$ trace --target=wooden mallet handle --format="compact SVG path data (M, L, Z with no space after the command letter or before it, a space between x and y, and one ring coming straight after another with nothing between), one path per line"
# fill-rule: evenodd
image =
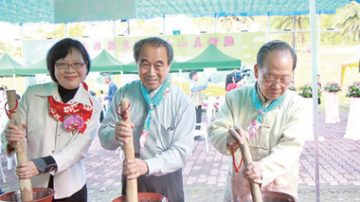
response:
M243 161L244 161L244 165L245 167L252 162L252 158L248 143L249 142L245 139L247 138L241 138L237 132L237 131L231 133L237 141L239 144L240 149ZM262 202L262 195L260 187L260 185L249 180L250 189L252 197L253 202Z
M127 179L126 196L126 198L127 202L138 202L137 179ZM129 99L125 98L121 101L120 105L121 119L129 123L130 121L130 104ZM135 159L135 152L134 147L133 138L130 138L128 142L124 142L124 147L125 157L126 161L133 160Z
M19 118L18 110L17 109L18 105L18 101L16 95L16 91L14 90L7 90L6 95L7 93L8 106L10 111L9 114L10 123L14 124L15 125L19 128L23 127L21 122ZM19 183L22 201L29 201L33 200L33 193L32 189L31 180L29 179L19 179ZM28 161L26 151L26 146L24 142L25 141L18 141L15 146L15 150L17 158L17 164L19 165L20 163Z
M250 189L253 201L254 202L262 202L262 196L261 192L260 185L249 180ZM241 144L240 145L240 149L244 163L245 166L252 162L252 157L250 151L249 146L246 140Z

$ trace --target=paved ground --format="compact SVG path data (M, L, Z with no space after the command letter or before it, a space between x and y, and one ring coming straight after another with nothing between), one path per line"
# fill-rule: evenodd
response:
M321 136L319 144L320 176L320 197L321 201L328 202L347 201L349 202L360 201L360 141L349 140L343 138L345 132L347 119L347 110L341 114L341 122L336 124L324 124L324 114L319 114L319 135ZM193 155L184 169L184 178L186 199L191 202L214 201L222 201L223 194L226 181L226 174L229 161L227 157L221 155L210 146L208 151L206 151L206 146L204 141L196 141ZM97 138L91 147L87 164L89 197L89 201L100 202L110 201L120 194L121 186L121 166L116 152L107 151L101 148ZM315 201L314 141L307 141L301 159L299 194L299 202ZM18 185L16 178L12 171L7 171L4 156L1 156L4 169L6 175L7 183L0 183L0 187L5 191L16 190Z

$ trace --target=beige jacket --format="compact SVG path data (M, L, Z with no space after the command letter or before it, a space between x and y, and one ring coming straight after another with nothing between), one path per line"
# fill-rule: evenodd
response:
M88 92L80 85L79 89L72 100L67 103L75 101L88 105L91 105L89 98L90 98L93 106L93 113L84 134L80 134L74 135L63 128L62 123L57 121L48 114L48 96L54 96L60 98L58 91L58 87L56 83L50 83L30 86L23 95L19 105L20 113L20 117L23 123L26 124L27 146L27 154L29 160L50 155L55 159L58 169L53 173L54 177L54 182L55 198L61 198L68 197L81 189L85 185L86 179L84 160L88 152L91 142L96 136L99 125L99 119L101 110L101 106L95 97L90 96ZM47 187L50 173L31 177L33 187Z
M312 135L312 130L310 119L311 113L310 108L305 105L304 99L291 91L287 91L283 103L271 111L265 114L263 121L263 127L260 128L256 137L250 140L249 144L262 146L267 149L251 148L252 159L261 163L263 169L262 190L285 192L297 198L297 187L299 163L299 159L305 139L305 136ZM217 150L226 155L230 155L227 150L226 145L226 138L228 134L228 129L234 126L239 126L246 130L250 122L256 118L257 112L255 108L252 104L251 91L254 87L252 86L233 90L226 95L225 102L218 114L216 120L208 127L209 139ZM229 169L229 173L225 197L225 201L243 201L249 197L250 193L248 181L244 179L242 173L244 166L240 169L239 175L235 173L231 162ZM238 149L235 157L239 161L242 157Z

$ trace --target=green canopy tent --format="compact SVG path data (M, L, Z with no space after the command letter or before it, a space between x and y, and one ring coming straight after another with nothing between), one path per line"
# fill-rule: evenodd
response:
M138 73L138 69L136 63L134 62L133 62L126 64L122 65L122 69L125 74L136 74ZM180 63L175 60L174 60L171 65L170 72L178 72L179 70L179 65Z
M48 72L46 58L43 58L33 63L28 66L24 66L16 70L16 75L19 76L32 76L36 74L47 74Z
M119 61L107 51L106 50L102 50L96 57L91 60L91 72L112 72L116 73L117 72L121 72L121 67L122 65L120 61Z
M121 70L121 62L119 61L114 57L107 51L106 50L102 50L96 57L91 60L91 71L94 72L120 72ZM47 66L46 58L43 58L27 67L23 66L24 67L20 67L15 70L16 75L27 76L27 75L44 74L48 73Z
M127 64L123 64L122 67L122 71L126 74L136 74L138 73L138 69L136 64L135 62L131 62Z
M15 76L17 70L22 68L24 67L20 64L14 59L9 55L6 52L5 54L1 56L0 61L0 76Z
M194 70L202 70L205 68L217 68L217 70L230 70L238 68L241 66L241 60L229 56L223 53L213 45L211 45L207 48L200 54L196 57L190 60L182 62L178 62L177 64L173 65L171 70L172 72L179 71L186 72Z

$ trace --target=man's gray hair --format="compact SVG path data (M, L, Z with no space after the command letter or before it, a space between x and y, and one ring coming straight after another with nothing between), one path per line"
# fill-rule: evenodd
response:
M162 46L166 48L167 54L167 61L169 66L172 63L174 55L172 46L166 41L158 37L150 37L141 40L135 43L133 50L134 52L134 58L137 64L139 58L140 52L143 46L147 44L151 45L152 46L158 47Z
M292 57L293 61L293 68L291 69L295 70L297 61L297 56L293 48L286 42L278 40L275 40L268 42L262 46L259 50L257 54L257 63L260 69L263 67L264 61L266 57L268 54L269 53L273 51L289 51Z

